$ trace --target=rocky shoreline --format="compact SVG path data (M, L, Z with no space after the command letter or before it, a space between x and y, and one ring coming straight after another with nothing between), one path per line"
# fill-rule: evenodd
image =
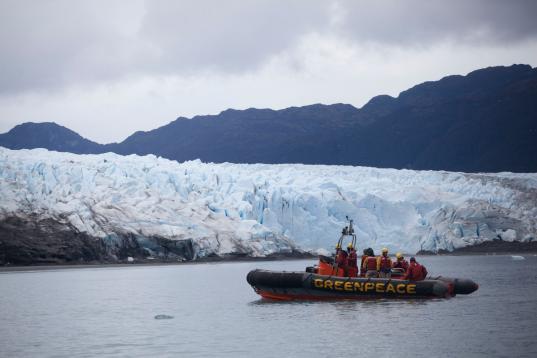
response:
M79 231L68 223L62 223L56 220L33 217L24 218L18 217L9 217L0 221L0 266L55 265L117 264L148 263L207 262L248 260L264 259L268 260L306 258L315 257L311 254L295 248L285 251L272 253L258 258L246 251L238 251L231 254L218 255L214 254L199 255L195 242L191 239L177 240L154 236L150 237L143 237L131 234L119 234L106 238L96 238Z
M415 255L449 255L453 256L472 255L508 254L537 253L537 241L521 242L512 242L499 239L495 239L493 240L484 242L476 245L460 248L453 251L439 250L437 253L423 250L424 251L420 251Z

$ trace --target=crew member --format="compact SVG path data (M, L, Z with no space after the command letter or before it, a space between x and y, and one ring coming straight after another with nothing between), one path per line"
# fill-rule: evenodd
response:
M366 267L365 269L364 263L368 256L368 249L364 249L363 251L363 255L361 256L360 271L360 275L361 277L365 277L366 271Z
M363 262L362 269L364 273L365 271L365 277L369 278L372 277L378 277L377 263L377 259L374 255L374 254L373 250L368 248L367 251L367 255L364 260Z
M383 247L382 251L382 255L377 258L377 270L379 273L379 277L384 278L390 278L391 276L391 272L392 264L391 260L388 255L388 249Z
M402 254L403 253L398 252L397 254L396 252L396 262L394 262L392 267L395 268L399 268L404 270L402 271L406 273L407 270L409 265Z
M410 259L410 264L406 273L404 277L404 279L414 281L420 281L425 279L428 273L425 267L425 266L422 265L416 262L416 258L412 257Z
M335 257L336 270L335 274L338 275L339 268L343 270L343 276L347 276L347 252L344 250L342 250L340 245L339 242L336 246L336 259Z
M357 255L352 243L349 243L347 249L348 252L347 257L347 275L350 277L357 277L358 273L357 260Z

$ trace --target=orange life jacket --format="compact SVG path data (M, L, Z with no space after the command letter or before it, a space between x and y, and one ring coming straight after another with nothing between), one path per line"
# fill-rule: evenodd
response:
M363 268L367 270L367 271L371 270L376 271L377 269L377 261L376 257L372 256L369 256L365 258Z
M367 260L367 255L362 255L361 257L360 270L360 274L361 276L365 276L366 269L365 264L364 265L366 258Z
M391 269L392 265L391 259L387 256L382 255L378 257L377 262L377 271L389 269Z

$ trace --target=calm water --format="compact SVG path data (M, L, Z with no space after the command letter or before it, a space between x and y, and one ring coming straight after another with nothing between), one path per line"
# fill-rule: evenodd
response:
M430 273L472 278L480 284L480 290L471 295L445 300L412 301L326 302L277 303L260 300L245 280L246 273L253 268L300 270L313 261L232 263L168 266L73 269L27 272L0 273L0 357L82 357L109 356L118 357L181 356L204 357L208 356L249 357L356 357L371 353L376 357L450 357L495 356L537 357L537 257L532 255L521 261L515 261L509 256L439 257L422 258ZM171 315L173 319L158 320L153 317L160 314Z

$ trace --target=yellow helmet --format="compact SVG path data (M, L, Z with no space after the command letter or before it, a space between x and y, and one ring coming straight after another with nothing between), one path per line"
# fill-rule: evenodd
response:
M336 249L340 249L341 247L341 246L338 242L336 245Z
M396 252L396 257L397 259L401 259L404 258L402 254L403 253L398 252L397 254Z
M349 243L347 247L348 249L352 249L353 247L352 243Z
M388 248L382 248L381 252L382 250L382 253L388 253Z

